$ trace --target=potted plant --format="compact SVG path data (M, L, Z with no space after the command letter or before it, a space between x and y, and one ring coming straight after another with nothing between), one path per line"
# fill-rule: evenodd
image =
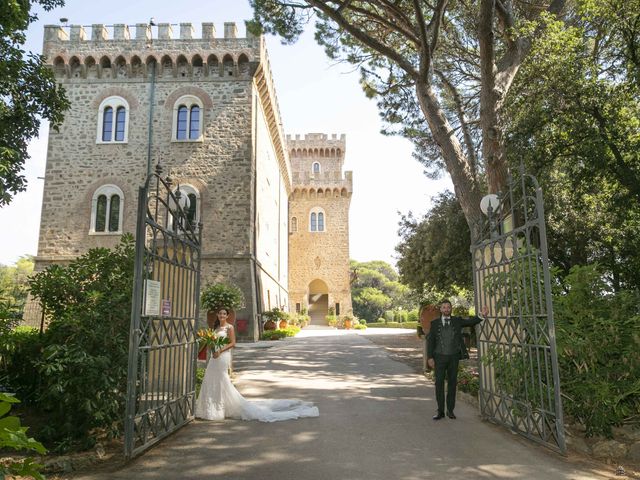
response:
M264 330L273 330L277 328L283 329L287 327L288 323L288 313L282 310L277 307L275 307L270 310L265 311L263 314L267 319L264 326Z
M342 316L342 323L345 329L351 329L353 326L354 317L350 314L349 314Z
M235 311L244 307L244 296L240 288L232 284L223 282L211 284L207 284L201 292L201 307L213 316L221 308L225 308L229 310L230 322L232 322L235 315Z

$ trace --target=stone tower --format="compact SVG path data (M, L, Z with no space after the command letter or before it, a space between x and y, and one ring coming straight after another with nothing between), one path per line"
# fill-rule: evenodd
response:
M352 191L352 171L342 172L345 155L345 136L310 133L301 138L299 134L293 138L287 134L287 143L292 172L292 191L289 202L289 297L291 309L297 311L307 308L313 325L327 325L325 317L331 308L338 315L352 314L349 257L349 210Z
M269 304L288 307L288 199L291 193L291 171L264 40L256 37L238 38L235 23L224 23L224 38L216 37L213 23L202 23L202 38L196 38L191 23L180 24L178 38L174 38L172 24L136 25L134 30L123 24L108 27L97 23L88 32L81 26L46 26L43 53L72 104L59 131L50 131L36 270L55 263L63 264L94 247L114 247L124 232L134 233L138 188L158 162L191 201L189 215L203 223L202 282L231 281L244 291L247 307L237 313L239 337L251 340L257 338L260 314Z

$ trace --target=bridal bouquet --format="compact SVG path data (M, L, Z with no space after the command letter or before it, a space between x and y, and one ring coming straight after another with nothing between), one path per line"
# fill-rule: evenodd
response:
M197 332L201 350L207 348L211 349L214 352L223 348L223 346L229 343L229 339L224 336L219 336L211 329L202 329Z

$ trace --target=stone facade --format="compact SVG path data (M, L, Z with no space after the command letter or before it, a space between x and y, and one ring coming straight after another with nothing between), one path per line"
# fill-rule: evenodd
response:
M349 259L349 209L352 192L352 171L342 172L346 147L345 136L310 133L303 138L287 136L287 143L292 169L292 192L289 203L289 249L291 253L289 261L289 295L292 309L308 309L313 324L326 324L325 316L332 307L337 315L352 314ZM313 229L311 216L315 213L323 215L323 230L321 231L317 222Z
M92 25L90 36L82 26L45 26L44 53L59 82L63 85L72 104L60 129L50 132L36 270L54 263L64 263L94 247L113 247L124 232L135 232L138 187L143 184L148 171L159 162L175 183L197 191L197 215L203 225L202 256L202 284L225 280L241 286L248 304L236 317L247 320L240 336L248 341L258 338L260 313L274 306L289 307L290 258L295 256L288 241L289 200L293 193L289 148L284 137L266 49L262 38L237 38L235 23L225 23L224 38L216 38L213 23L202 23L202 38L194 38L192 24L180 24L180 38L173 38L172 25L158 24L157 38L151 37L151 27L145 24L136 25L135 33L125 25L113 25L111 38L105 25ZM120 227L96 232L96 195L104 188L116 188L122 201ZM199 108L198 135L192 139L179 139L177 110L185 100ZM124 137L117 141L103 141L104 110L113 102L113 128L115 133L117 104L126 106ZM349 293L340 282L340 298Z

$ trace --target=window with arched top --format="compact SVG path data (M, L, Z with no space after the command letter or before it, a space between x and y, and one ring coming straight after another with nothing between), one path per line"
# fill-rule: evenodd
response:
M323 209L319 207L315 207L310 211L309 224L309 228L310 232L324 232L325 230L326 221L325 214Z
M314 162L312 165L312 172L314 175L319 174L320 174L321 170L321 167L319 162Z
M172 141L201 141L202 137L203 103L199 98L191 95L187 95L179 98L174 105L173 124L173 130Z
M115 185L104 185L95 190L92 200L91 221L90 234L121 234L123 217L124 197L122 190Z
M195 231L200 220L200 195L198 190L190 184L180 184L174 191L174 196L179 188L180 196L179 202L184 211L187 220L190 224L193 230ZM174 231L179 231L176 219L171 219L168 227Z
M97 136L96 143L126 143L128 139L129 107L128 103L124 98L117 96L113 96L107 98L101 102L98 112L98 117Z

